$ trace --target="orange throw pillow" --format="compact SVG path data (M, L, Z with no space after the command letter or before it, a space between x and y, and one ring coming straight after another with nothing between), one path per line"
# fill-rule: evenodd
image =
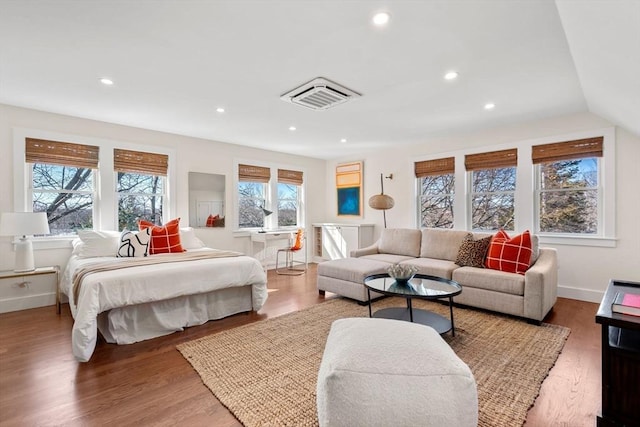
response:
M510 238L506 232L501 229L492 237L485 262L485 267L491 269L507 272L516 273L524 275L529 266L530 259L532 254L532 248L530 232L527 230L521 234Z
M219 215L215 215L210 214L207 219L206 222L206 227L214 227L215 221L219 219Z
M296 232L295 240L293 245L290 249L293 251L301 250L302 246L302 241L304 232L303 229L298 229L297 234Z
M181 247L179 224L180 218L178 218L167 222L164 226L159 226L145 220L138 220L139 229L143 230L147 228L151 228L151 236L149 254L171 253L184 252L182 245Z

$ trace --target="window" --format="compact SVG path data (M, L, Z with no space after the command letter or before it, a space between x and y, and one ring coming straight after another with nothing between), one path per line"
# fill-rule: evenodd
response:
M532 161L536 166L536 187L537 227L540 233L599 234L600 200L600 159L603 155L603 137L532 146Z
M282 227L297 226L299 222L299 212L301 192L301 188L303 181L303 173L298 171L278 169L278 182L277 186L278 204L277 213L278 223L278 227Z
M31 186L30 191L32 208L34 212L47 212L51 235L64 235L73 234L79 228L92 228L95 192L94 188L94 171L98 166L99 148L94 146L29 138L25 138L25 161L31 165Z
M515 230L514 217L516 182L517 148L498 151L475 154L465 156L465 168L470 174L470 206L471 210L470 217L472 230L496 230L500 228L507 230Z
M453 228L454 224L454 215L455 163L455 157L449 157L447 158L417 162L414 164L415 174L418 181L418 204L420 227L449 228Z
M166 178L168 167L168 155L118 149L114 149L114 169L116 173L116 188L118 208L118 226L120 230L134 230L138 229L137 219L145 219L156 224L162 225L164 201L166 197Z
M238 216L239 228L249 228L264 227L265 214L263 211L266 205L267 186L271 177L271 168L241 164L238 167Z

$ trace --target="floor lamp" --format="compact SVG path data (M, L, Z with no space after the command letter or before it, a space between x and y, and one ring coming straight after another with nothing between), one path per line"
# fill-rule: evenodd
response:
M386 229L386 210L391 209L394 205L394 199L389 196L384 194L383 179L385 178L389 179L393 179L393 173L386 177L383 177L383 173L380 174L381 188L381 194L375 195L370 198L368 202L370 207L374 209L383 211L384 227Z
M29 236L46 234L50 233L47 216L45 212L17 212L15 213L2 213L0 220L0 235L7 236L22 236L15 243L14 241L16 254L14 272L26 272L35 270L32 242Z

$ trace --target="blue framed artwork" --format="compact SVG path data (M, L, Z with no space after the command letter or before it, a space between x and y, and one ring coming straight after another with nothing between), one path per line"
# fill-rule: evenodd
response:
M338 206L338 215L360 215L360 187L349 187L345 188L337 188Z
M344 215L353 216L362 216L362 198L363 194L362 185L362 179L363 161L345 163L337 165L336 170L337 206L337 214L340 216Z

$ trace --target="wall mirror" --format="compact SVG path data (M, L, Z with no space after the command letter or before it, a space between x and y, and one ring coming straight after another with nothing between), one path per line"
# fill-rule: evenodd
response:
M189 172L189 224L193 227L225 227L225 175L193 172Z

